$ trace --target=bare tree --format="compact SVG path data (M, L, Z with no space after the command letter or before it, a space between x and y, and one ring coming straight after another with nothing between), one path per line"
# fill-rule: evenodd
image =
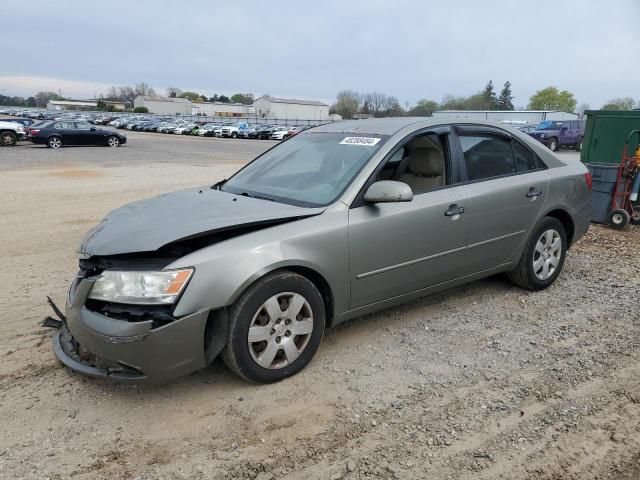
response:
M153 88L146 83L145 82L141 82L136 85L134 89L137 95L148 96L155 96L156 94Z
M176 87L168 87L166 90L166 95L171 98L179 97L182 92L182 90Z
M576 112L581 120L582 119L583 119L585 115L585 111L590 109L590 108L589 104L585 103L581 103L577 108Z
M362 101L362 95L356 91L348 90L344 90L337 93L336 100L336 111L344 118L351 119L359 111Z
M364 99L368 105L369 113L373 114L376 118L382 115L387 101L387 96L383 93L377 92L373 92L368 94L364 95Z

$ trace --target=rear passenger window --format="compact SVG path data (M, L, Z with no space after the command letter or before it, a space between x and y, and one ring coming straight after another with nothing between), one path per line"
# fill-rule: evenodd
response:
M514 139L513 143L513 148L515 156L517 168L518 172L533 170L537 169L539 166L535 154L516 141Z
M472 181L513 174L516 173L516 166L512 151L510 139L498 136L483 134L475 134L473 135L463 135L459 137L465 160L468 180Z

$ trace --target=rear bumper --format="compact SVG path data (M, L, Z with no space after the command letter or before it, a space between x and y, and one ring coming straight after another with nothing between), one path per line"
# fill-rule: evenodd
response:
M132 322L111 318L89 310L84 305L93 282L84 278L78 286L72 298L68 299L65 309L66 325L53 337L53 349L60 362L74 370L89 376L129 382L153 381L160 382L188 374L205 367L207 363L205 358L204 335L209 312L205 310L183 317L159 328L152 328L152 321Z
M591 223L592 211L591 206L591 202L587 203L581 208L573 211L574 227L573 244L582 238L587 232L589 228Z

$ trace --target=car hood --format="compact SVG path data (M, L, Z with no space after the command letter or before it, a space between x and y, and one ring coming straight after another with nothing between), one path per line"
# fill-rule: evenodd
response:
M260 225L267 225L284 220L293 220L322 213L325 208L306 208L265 200L251 198L202 187L193 189L169 193L128 204L111 212L95 227L86 236L80 244L79 253L85 257L97 255L103 256L154 251L168 244L237 228Z

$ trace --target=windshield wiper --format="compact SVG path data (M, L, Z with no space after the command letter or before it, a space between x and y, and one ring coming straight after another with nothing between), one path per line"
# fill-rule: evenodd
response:
M251 194L247 192L242 192L238 194L238 195L247 197L252 198L265 200L275 202L275 200L271 198L263 196L252 194Z

